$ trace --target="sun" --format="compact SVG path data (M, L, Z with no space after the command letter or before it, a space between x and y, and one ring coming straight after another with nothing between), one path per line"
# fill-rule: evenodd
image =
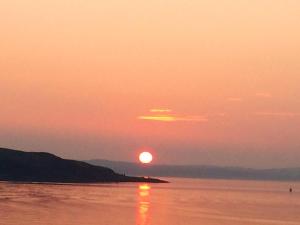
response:
M140 152L139 158L140 162L144 164L147 164L151 162L153 158L152 154L149 152L142 152L141 154Z

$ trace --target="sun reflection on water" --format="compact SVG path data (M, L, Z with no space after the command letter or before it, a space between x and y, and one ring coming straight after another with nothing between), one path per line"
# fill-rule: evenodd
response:
M138 190L138 199L137 214L137 218L136 225L146 225L150 224L149 221L149 217L150 201L150 194L151 186L148 184L140 184Z

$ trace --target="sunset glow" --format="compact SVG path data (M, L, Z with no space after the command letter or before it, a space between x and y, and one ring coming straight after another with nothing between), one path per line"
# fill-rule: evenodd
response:
M299 141L300 107L300 75L300 42L299 17L300 1L263 0L259 1L178 0L138 1L113 0L109 1L77 1L51 0L36 1L6 0L0 7L0 25L1 29L0 46L0 96L1 100L0 141L2 146L35 151L48 151L64 157L79 159L101 158L128 161L135 157L133 150L141 146L154 146L165 157L159 157L159 163L231 165L253 167L298 167L300 159Z

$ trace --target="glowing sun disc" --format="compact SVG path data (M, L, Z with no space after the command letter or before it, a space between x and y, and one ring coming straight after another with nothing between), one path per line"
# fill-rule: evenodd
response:
M153 158L152 154L149 152L142 152L141 154L140 152L139 158L140 162L146 164L151 162Z

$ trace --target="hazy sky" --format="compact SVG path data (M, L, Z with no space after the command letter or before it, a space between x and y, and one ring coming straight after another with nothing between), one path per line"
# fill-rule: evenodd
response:
M25 0L2 0L0 4L0 100L1 104L0 119L0 146L36 151L48 151L64 157L79 159L100 158L135 161L138 150L145 145L154 149L156 163L236 165L256 167L275 167L300 166L300 0L189 0L154 0L150 1L124 0L45 0L41 1Z

